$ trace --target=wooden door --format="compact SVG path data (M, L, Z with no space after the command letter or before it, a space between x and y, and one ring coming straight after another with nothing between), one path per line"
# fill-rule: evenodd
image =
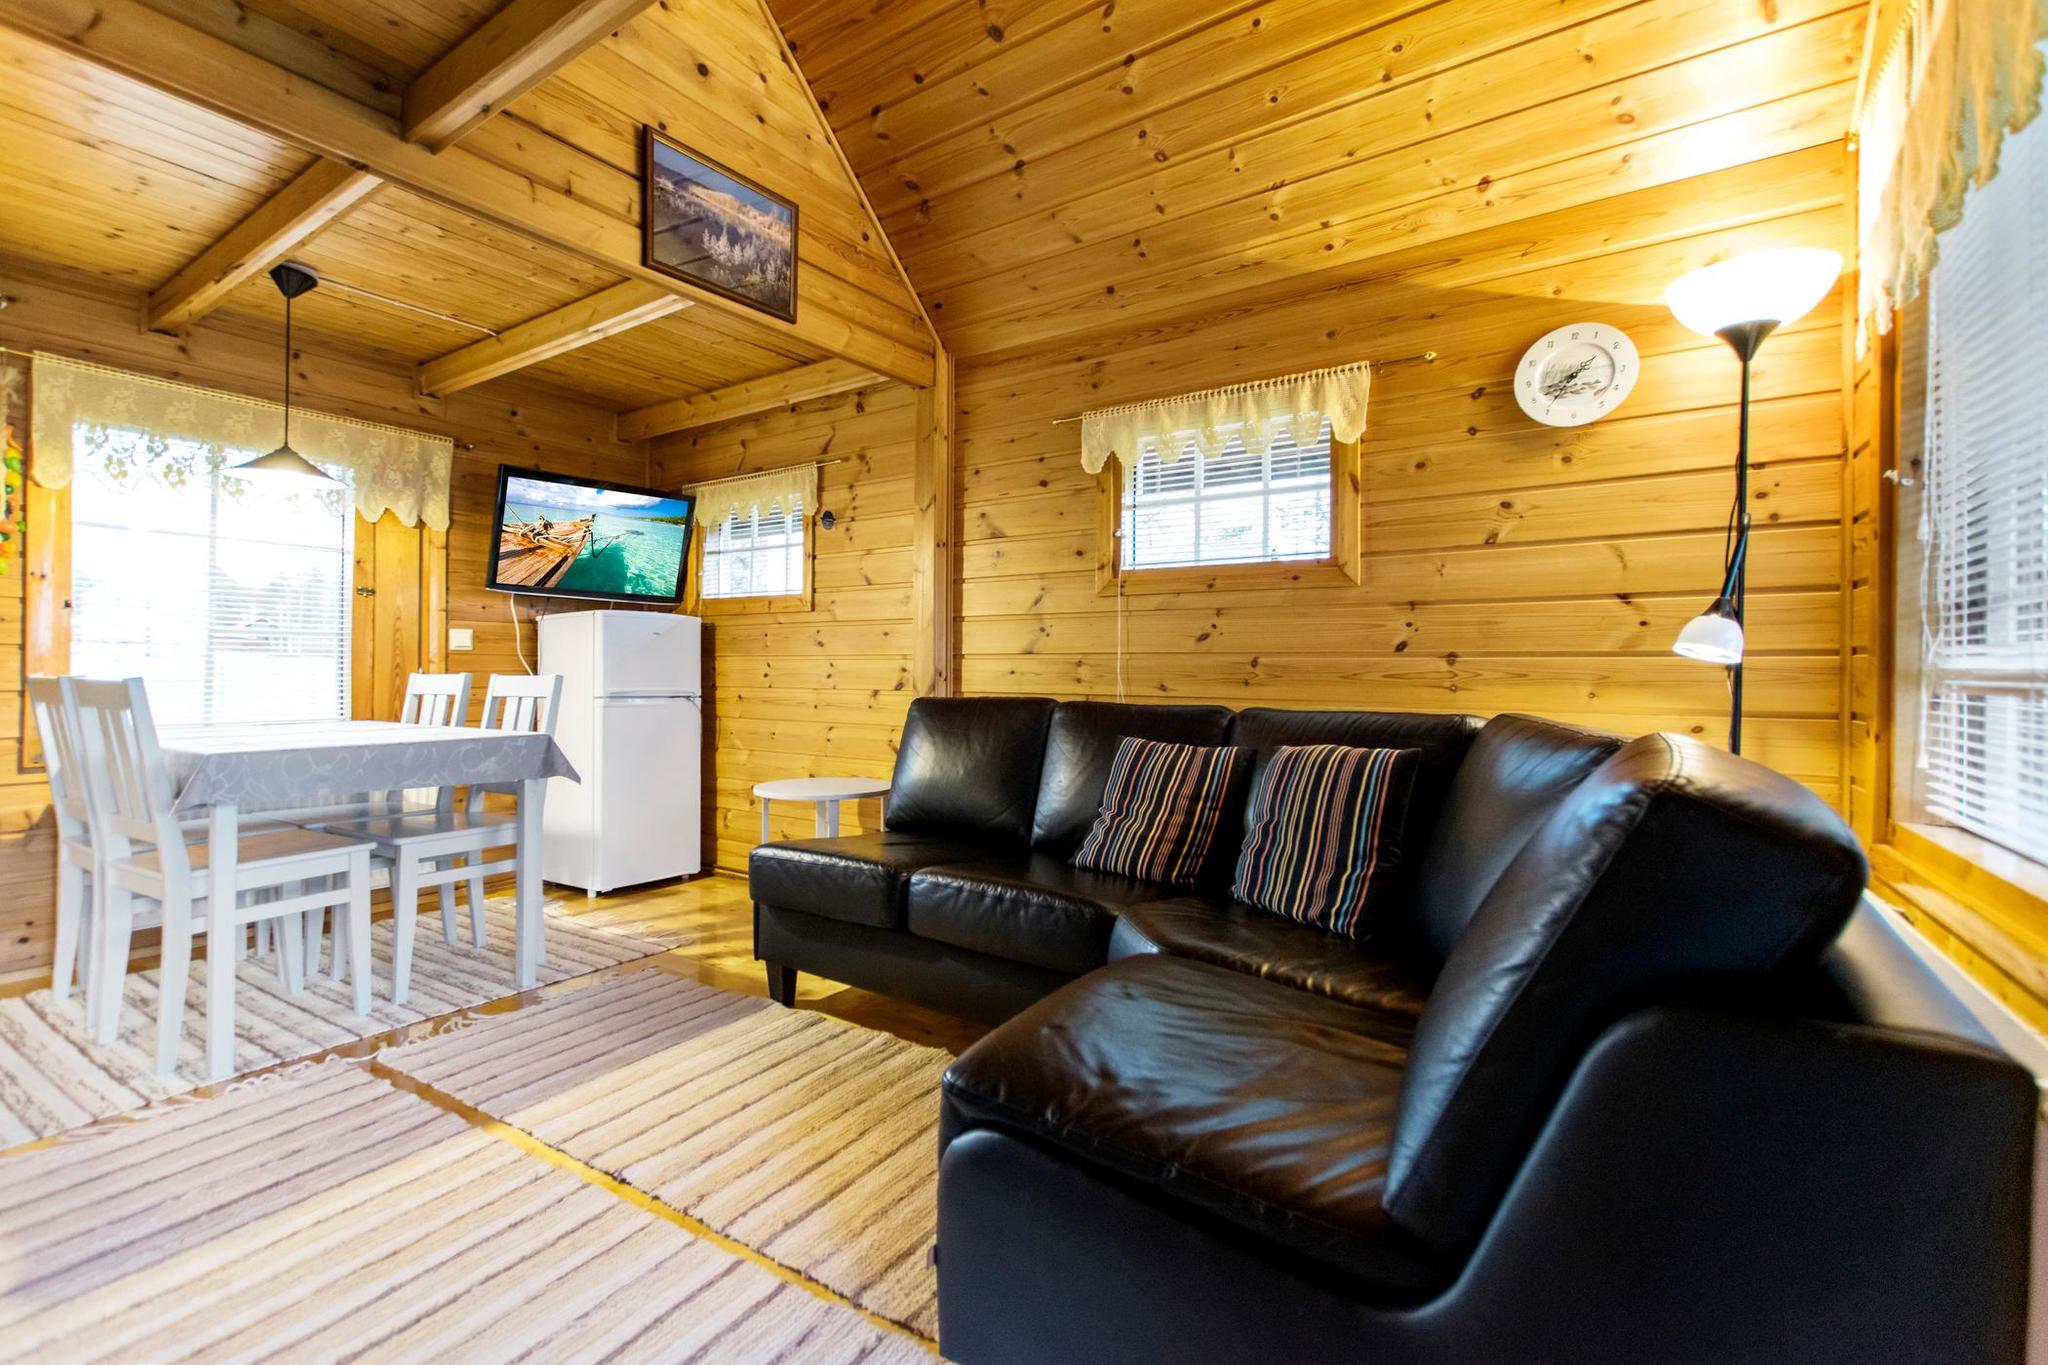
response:
M355 568L351 647L351 713L357 719L391 719L397 716L409 673L440 670L444 666L446 534L423 527L407 527L388 514L373 523L358 517L355 530Z

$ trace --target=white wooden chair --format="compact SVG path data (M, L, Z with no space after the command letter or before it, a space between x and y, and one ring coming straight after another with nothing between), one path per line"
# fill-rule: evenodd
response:
M398 723L437 726L460 726L466 723L473 678L468 672L435 674L416 672L409 675L397 718ZM408 794L402 790L383 793L364 793L344 803L284 814L296 824L315 830L409 808ZM318 970L326 916L325 909L308 912L305 924L305 969L309 974ZM337 920L331 977L341 979L346 945L343 928ZM444 917L452 916L451 891L444 888L440 893ZM452 793L435 791L433 799L436 806L452 805ZM263 951L268 925L257 928L256 951Z
M408 993L413 938L420 890L431 885L439 889L444 941L457 942L450 890L456 883L467 883L473 943L480 948L485 942L484 881L489 875L517 871L517 854L486 860L490 850L511 850L518 830L515 812L486 810L485 799L494 789L477 784L469 788L463 808L404 811L328 826L332 833L373 841L377 865L390 867L394 926L393 1002L402 1004ZM562 685L560 675L492 675L484 703L484 728L552 735Z
M94 993L96 979L91 976L92 955L88 947L104 878L92 832L84 759L84 740L75 703L63 685L66 680L50 675L32 675L27 681L28 700L41 741L60 843L57 883L56 940L51 989L55 1000L67 1000L75 976L87 994L87 1020L96 1019L103 1004ZM244 834L281 830L291 826L269 819L244 819L238 829ZM205 838L204 820L182 820L180 827L186 843ZM117 945L122 964L127 961L129 945Z
M60 678L38 674L27 679L27 691L36 730L41 740L59 840L54 962L52 972L52 995L59 1001L67 1000L75 973L90 995L89 954L82 958L79 949L103 880L92 841L78 718L75 708L66 704Z
M370 845L341 835L290 827L238 837L234 863L237 894L229 903L208 896L213 872L210 843L188 847L174 805L175 797L140 678L115 682L63 679L60 684L79 719L93 840L100 853L105 882L94 926L93 972L101 986L94 1034L101 1043L114 1041L118 1028L127 944L143 918L134 905L137 897L152 903L143 913L161 924L162 938L156 1061L161 1073L175 1070L193 938L200 931L208 934L208 1070L214 1080L232 1071L234 988L242 924L276 919L281 942L280 972L289 991L303 988L300 927L307 910L345 906L353 931L352 976L357 1013L370 1010L369 923ZM203 922L194 916L199 901L207 902Z

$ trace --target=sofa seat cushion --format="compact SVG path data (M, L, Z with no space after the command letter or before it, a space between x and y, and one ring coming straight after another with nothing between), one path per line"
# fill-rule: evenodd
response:
M924 868L910 879L907 906L907 926L915 935L994 956L1077 975L1103 964L1119 906L1174 895L1172 886L1077 868L1058 858L1043 854L1021 854L1002 858Z
M750 894L754 901L872 927L896 929L904 926L907 881L921 867L988 856L989 847L963 839L901 831L880 831L833 838L788 841L761 845L751 853L749 868Z
M1406 1046L1429 993L1430 975L1426 967L1412 958L1393 956L1363 944L1221 897L1184 896L1123 908L1111 938L1110 958L1160 953L1207 962L1324 996L1372 1014L1372 1029L1381 1038Z
M1230 1223L1322 1267L1337 1270L1385 1302L1413 1301L1444 1282L1444 1266L1390 1223L1379 1203L1405 1051L1374 1035L1372 1016L1339 1002L1205 963L1167 956L1141 956L1120 960L1069 984L997 1028L951 1064L942 1086L941 1143L978 1126L1021 1133L1073 1159L1115 1172L1194 1212Z

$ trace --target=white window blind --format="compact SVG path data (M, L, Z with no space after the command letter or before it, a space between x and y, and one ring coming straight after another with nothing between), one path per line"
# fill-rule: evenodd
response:
M163 724L221 721L346 718L354 511L349 489L300 489L222 475L222 468L259 453L83 424L74 431L72 639L71 671L95 677L143 676L155 719Z
M2006 142L1997 179L1968 195L1961 224L1943 234L1928 293L1922 542L1920 698L1917 800L1921 815L1957 825L2039 860L2048 860L2048 421L2042 402L2048 371L2048 140L2039 122Z
M787 510L779 502L735 510L710 531L703 554L701 596L708 598L796 595L804 592L804 511L800 498L790 498Z
M1121 563L1127 569L1326 559L1331 553L1331 427L1326 420L1316 443L1298 447L1286 433L1275 436L1264 456L1250 454L1241 440L1232 440L1220 454L1205 459L1190 448L1171 464L1161 459L1157 439L1144 437L1129 472L1124 496Z

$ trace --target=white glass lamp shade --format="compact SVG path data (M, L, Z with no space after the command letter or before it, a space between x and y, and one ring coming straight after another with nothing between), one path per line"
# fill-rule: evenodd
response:
M1742 662L1744 650L1744 629L1724 603L1717 602L1714 608L1688 622L1673 645L1674 652L1684 657L1713 664L1732 665Z
M1825 298L1842 269L1842 259L1837 252L1821 248L1792 248L1754 252L1694 270L1667 287L1665 303L1684 326L1713 337L1729 326L1752 322L1769 322L1781 327L1796 321Z
M308 486L338 486L340 482L287 445L282 445L272 451L228 468L224 472L232 476Z

